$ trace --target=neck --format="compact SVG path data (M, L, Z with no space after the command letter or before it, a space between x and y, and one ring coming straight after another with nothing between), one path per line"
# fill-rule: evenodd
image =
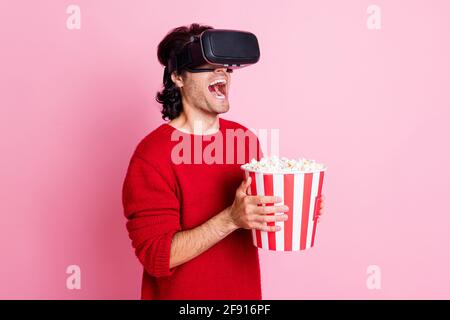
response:
M211 114L199 111L195 111L191 110L183 110L178 117L170 121L168 124L177 129L186 133L202 135L209 135L218 132L219 128L219 119L218 114Z

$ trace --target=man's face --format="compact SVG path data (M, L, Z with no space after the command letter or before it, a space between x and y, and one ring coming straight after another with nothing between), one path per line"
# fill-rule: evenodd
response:
M230 73L226 72L227 68L225 67L220 67L209 64L205 64L195 68L214 68L214 71L206 72L190 72L186 70L181 90L183 98L191 107L198 108L206 112L211 113L218 114L226 112L229 110L229 103L228 99L231 76ZM218 80L222 82L217 82Z

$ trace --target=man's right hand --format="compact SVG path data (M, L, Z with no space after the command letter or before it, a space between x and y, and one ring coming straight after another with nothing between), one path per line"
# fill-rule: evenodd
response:
M236 228L255 229L263 231L275 232L281 230L281 228L277 226L268 226L266 222L285 221L289 218L287 214L277 215L266 215L277 212L286 212L290 209L284 205L274 206L276 205L265 206L266 203L274 204L282 201L282 197L272 196L264 196L248 195L246 191L249 187L251 183L251 177L249 177L243 181L236 191L234 202L228 209L228 214L232 225Z

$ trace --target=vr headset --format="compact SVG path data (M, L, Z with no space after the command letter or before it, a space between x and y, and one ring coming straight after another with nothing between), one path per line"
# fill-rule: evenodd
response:
M220 67L226 67L230 73L235 69L242 68L255 63L259 60L260 54L258 41L255 35L249 32L236 30L214 29L207 29L199 35L192 36L189 43L185 45L181 52L170 57L168 64L164 71L164 80L165 82L173 71L179 72L184 69L193 72L201 72L212 71L215 69L196 69L195 67L208 63Z

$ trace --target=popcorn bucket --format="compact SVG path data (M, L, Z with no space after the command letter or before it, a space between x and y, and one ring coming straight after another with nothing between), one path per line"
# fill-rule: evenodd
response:
M281 196L284 200L279 203L265 205L286 205L290 208L288 212L283 212L275 213L275 215L281 215L285 213L289 216L287 221L268 222L267 226L281 226L282 230L274 232L269 232L252 229L253 238L253 242L256 247L263 249L277 251L292 251L305 250L314 246L316 234L317 220L324 175L326 168L310 172L270 173L249 170L241 167L244 172L245 179L249 176L253 179L248 191L251 195L268 196Z

